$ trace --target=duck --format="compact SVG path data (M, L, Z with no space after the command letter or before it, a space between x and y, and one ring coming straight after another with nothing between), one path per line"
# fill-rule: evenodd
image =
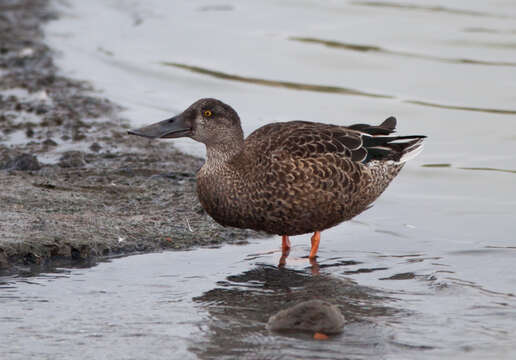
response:
M345 325L346 321L338 306L322 300L316 299L300 302L294 306L282 310L270 317L267 324L267 328L274 332L297 331L313 332L314 339L321 340L328 339L328 334L336 334L342 332Z
M361 123L345 126L300 120L269 123L257 129L245 138L238 113L228 104L213 98L202 98L195 102L178 115L146 126L128 131L129 134L154 139L166 139L187 137L206 145L206 159L196 176L197 184L196 189L199 200L204 209L215 221L224 226L254 230L282 236L282 262L288 256L291 246L289 236L312 233L309 260L315 259L319 248L321 232L353 218L370 207L398 174L406 162L419 154L423 147L424 135L395 136L396 119L391 116L377 126Z

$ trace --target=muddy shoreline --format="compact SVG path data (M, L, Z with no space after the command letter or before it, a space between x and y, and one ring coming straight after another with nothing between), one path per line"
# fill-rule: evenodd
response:
M0 185L0 273L32 272L63 265L78 266L114 256L168 249L184 250L197 246L215 246L224 242L241 243L254 232L221 227L204 213L195 195L195 173L204 161L175 150L170 142L152 142L126 135L129 123L120 116L120 107L97 94L90 84L62 76L53 61L55 53L45 45L41 25L58 16L46 0L14 0L0 5Z

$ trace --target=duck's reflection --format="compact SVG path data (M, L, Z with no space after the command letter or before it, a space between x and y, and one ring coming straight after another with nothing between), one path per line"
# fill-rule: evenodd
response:
M312 275L320 275L320 267L316 259L317 258L308 258L308 260L311 266L310 267ZM281 255L278 266L279 270L280 269L285 267L287 262L286 262L288 255L289 254L282 253L282 257Z
M288 247L282 246L282 254L279 261L278 266L278 268L283 268L285 267L287 263L287 259L290 253L290 242ZM308 257L309 262L311 266L311 271L312 275L319 275L320 273L320 267L316 259L318 258L312 258Z
M313 259L309 271L288 269L285 265L286 256L278 267L267 265L260 265L243 273L230 276L218 283L218 287L208 291L193 300L207 310L209 317L206 327L202 325L203 335L191 347L202 358L212 358L232 356L242 359L242 354L255 354L250 358L280 358L279 352L284 346L299 347L300 352L295 352L295 358L313 358L315 347L320 346L310 341L312 334L290 334L282 336L269 332L266 327L269 317L281 310L307 300L318 299L337 305L346 320L345 333L339 337L339 341L325 344L325 356L333 358L347 346L358 346L363 348L359 351L373 355L378 355L378 344L382 342L383 332L371 321L373 317L394 315L398 311L386 305L391 299L379 291L358 285L350 279L334 277L321 273L319 264ZM326 350L333 347L335 352ZM371 343L376 343L373 349Z
M320 275L320 267L318 263L317 262L316 258L309 258L309 261L311 265L311 271L312 275Z

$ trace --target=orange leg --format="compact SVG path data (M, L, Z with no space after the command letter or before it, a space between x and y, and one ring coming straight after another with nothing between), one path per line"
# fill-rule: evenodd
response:
M291 245L289 238L287 235L283 235L282 238L282 255L278 266L281 267L285 265L286 263L286 259L288 256L290 251Z
M285 253L288 257L289 250L290 252L291 244L289 238L287 235L283 235L282 238L282 254L285 255Z
M320 239L320 231L316 231L312 237L311 238L311 249L309 257L310 259L314 259L315 258L319 247Z
M310 258L309 261L311 265L311 271L312 275L320 275L320 269L319 265L316 260L315 258Z

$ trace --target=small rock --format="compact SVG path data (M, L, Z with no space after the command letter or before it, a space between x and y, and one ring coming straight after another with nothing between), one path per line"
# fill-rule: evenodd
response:
M36 156L30 154L24 153L14 158L9 160L1 166L0 164L0 169L14 170L29 171L37 170L41 169L41 165L38 160Z
M35 108L35 110L36 114L41 115L42 115L48 112L49 110L50 109L46 106L44 105L40 105Z
M32 127L28 127L25 132L25 135L29 138L33 137L34 135L34 129L33 131Z
M42 143L43 145L48 146L57 146L58 144L53 140L49 138L45 140Z
M269 318L268 325L269 329L275 331L306 331L329 334L342 332L345 323L345 319L337 306L321 300L310 300L298 304L294 306L280 311Z
M63 154L59 160L58 165L63 168L68 168L81 167L85 165L84 156L83 152L77 151L68 151Z
M72 137L72 140L75 141L80 141L85 139L87 137L81 132L77 131L76 133L75 131Z
M97 142L95 142L88 148L92 151L95 152L99 152L102 148Z

